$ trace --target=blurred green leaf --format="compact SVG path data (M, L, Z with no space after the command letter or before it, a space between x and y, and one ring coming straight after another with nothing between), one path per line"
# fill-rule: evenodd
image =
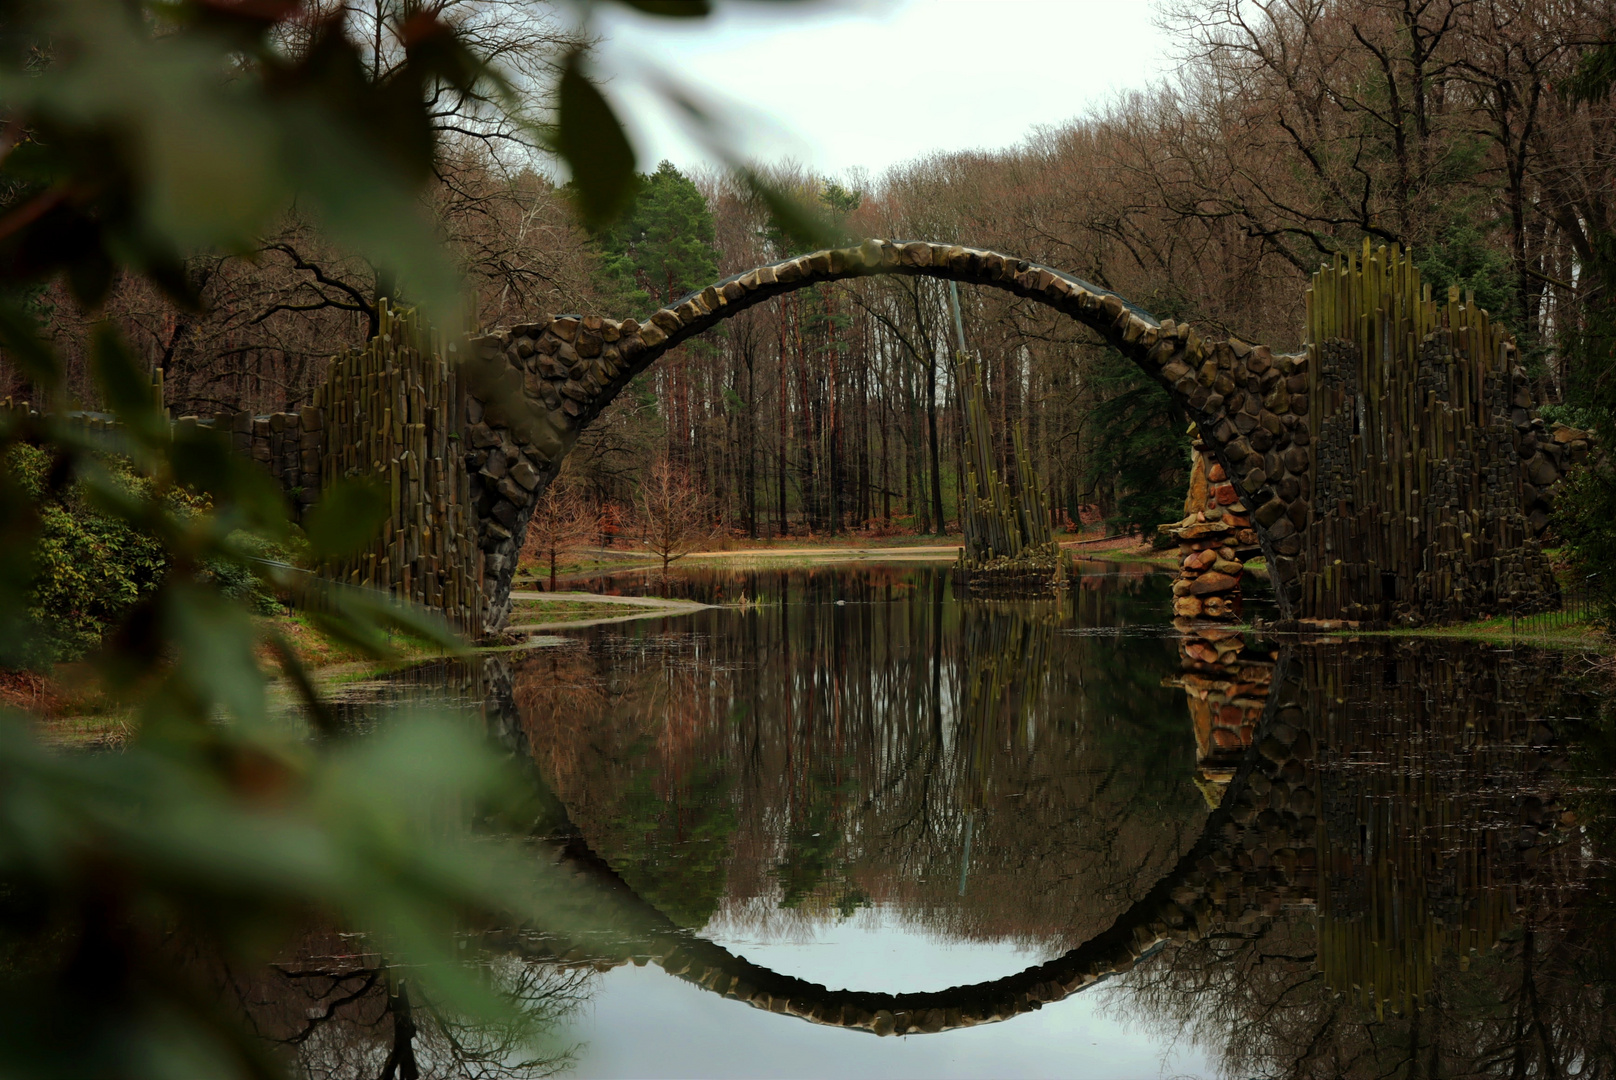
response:
M45 659L41 651L37 649L28 608L37 559L35 550L39 524L37 508L8 468L0 468L0 668L16 670Z
M285 52L265 28L296 13L296 5L255 4L253 12L210 11L219 5L177 2L150 11L113 0L62 0L43 9L31 28L51 44L51 62L30 73L0 72L0 95L39 135L8 176L53 183L51 207L0 241L2 276L17 280L64 271L75 296L92 307L104 298L121 264L143 272L181 304L195 304L179 253L202 246L245 252L294 199L314 213L333 240L397 274L416 302L438 314L458 312L460 278L418 199L431 175L437 137L423 103L443 84L497 96L510 93L504 81L444 23L416 11L396 27L409 59L387 80L374 80L336 20L314 21L312 37L299 52Z
M262 539L289 535L282 492L274 479L231 445L235 433L167 422L144 359L104 325L86 349L102 397L123 423L109 431L54 417L0 417L0 449L30 454L30 471L0 475L0 646L45 636L29 605L37 601L36 555L47 546L63 603L100 604L85 635L104 647L87 668L136 736L116 755L53 752L8 715L0 725L0 1036L6 1075L269 1076L275 1070L235 1017L199 998L174 963L175 928L220 963L255 962L314 916L356 936L447 1009L490 1017L506 1009L487 976L455 950L467 915L505 925L607 925L596 896L565 883L488 822L510 823L531 795L471 730L409 718L362 738L304 742L306 728L271 714L259 653L267 644L327 735L337 726L286 638L266 629L241 594L282 589L310 602L310 620L374 656L388 656L397 634L464 656L465 646L441 617L377 592L267 568ZM294 203L338 246L386 271L415 303L447 325L459 318L460 278L421 198L441 151L430 103L449 91L495 107L512 92L473 39L415 0L384 6L383 29L406 57L386 78L364 65L342 19L298 0L55 0L6 8L0 90L16 145L0 161L0 348L37 393L58 391L61 369L27 306L51 282L92 308L128 279L185 306L199 303L185 257L198 249L244 253ZM547 137L571 167L585 218L600 223L633 195L634 155L621 123L573 53L559 73L559 124ZM308 522L312 550L327 558L361 549L380 518L377 494L338 485ZM629 3L644 13L677 17L707 15L709 3Z
M438 613L399 601L383 591L307 576L295 585L299 607L305 610L311 623L334 640L373 659L386 660L397 656L399 652L389 637L394 631L444 651L446 655L462 656L468 653L464 641Z
M344 478L337 481L324 492L320 501L307 514L303 526L315 559L338 559L360 551L378 536L390 510L389 495L382 485L368 478Z
M283 677L292 684L310 718L318 729L327 734L333 734L336 730L336 721L331 710L321 696L308 669L297 652L284 635L271 627L264 632L264 639L274 653Z
M198 584L171 587L163 604L163 628L187 662L176 669L176 676L188 684L207 714L221 708L238 719L259 722L267 717L263 678L255 653L259 633L245 608Z
M581 70L583 52L577 49L568 58L559 83L559 117L553 137L554 146L572 171L574 196L585 223L591 227L603 226L621 212L632 198L637 180L635 154L625 132L606 99Z
M124 344L116 329L107 323L101 323L93 329L90 346L90 364L103 398L129 431L137 438L149 443L167 439L168 425L157 402L152 378Z
M801 200L770 181L734 153L732 132L726 131L723 122L671 77L653 71L652 81L665 100L684 116L692 131L703 145L721 159L738 181L768 209L774 226L799 250L806 251L842 246L850 240L835 222L822 202L811 203Z
M55 392L60 376L60 370L54 353L42 338L34 319L13 298L0 296L0 347L4 348L7 362L17 368L18 372L47 397Z
M255 463L232 451L228 432L193 426L177 428L174 432L169 461L178 482L209 497L223 518L220 536L240 527L252 527L273 540L284 537L288 529L283 493L272 477Z
M738 167L733 172L747 189L768 208L774 226L784 235L797 251L810 251L842 246L849 242L846 234L837 226L822 204L810 204L800 200L748 167Z

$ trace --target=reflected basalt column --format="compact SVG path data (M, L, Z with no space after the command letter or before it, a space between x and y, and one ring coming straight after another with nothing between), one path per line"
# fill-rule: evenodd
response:
M992 771L993 759L1004 745L1023 750L1033 736L1034 713L1044 687L1043 672L1047 670L1055 631L1062 621L1060 608L1050 601L977 600L968 601L962 612L961 639L965 673L955 705L959 721L960 745L968 755L959 776L965 787L960 800L972 812L984 806L984 786Z
M1555 655L1419 642L1301 646L1289 658L1272 729L1257 746L1264 763L1238 798L1234 817L1249 830L1242 843L1256 855L1264 836L1275 829L1317 839L1319 966L1329 985L1382 1015L1388 1009L1407 1014L1430 991L1437 963L1449 954L1465 969L1472 953L1490 949L1514 922L1523 890L1539 887L1538 875L1560 815L1557 792L1565 756L1553 724L1534 718L1555 711L1564 690Z

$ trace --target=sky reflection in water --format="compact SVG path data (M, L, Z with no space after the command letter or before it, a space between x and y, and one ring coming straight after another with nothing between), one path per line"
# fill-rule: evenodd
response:
M967 612L939 569L910 565L751 574L692 570L672 586L632 574L589 582L589 587L733 603L742 593L764 607L750 614L727 611L581 634L601 660L600 677L619 686L596 715L640 733L659 719L707 735L697 750L664 744L644 753L637 777L697 773L703 761L725 775L601 809L602 780L562 792L587 837L628 880L681 850L677 827L651 837L613 828L614 815L645 825L644 811L662 797L693 831L706 801L719 797L740 807L726 834L722 894L698 931L751 962L828 987L890 992L934 990L1011 975L1069 948L1071 901L1061 895L1083 871L1081 845L1056 851L996 842L1003 831L1052 831L1096 810L1109 837L1129 818L1165 818L1165 830L1146 823L1137 855L1155 865L1178 853L1206 811L1191 781L1194 741L1184 737L1181 696L1159 684L1176 666L1166 626L1166 581L1157 574L1093 564L1084 586L1060 601L993 603ZM1013 1021L935 1035L883 1040L749 1008L643 968L623 966L606 973L571 1036L587 1043L578 1064L579 1075L1070 1075L1150 1077L1205 1073L1209 1065L1102 1011L1107 989ZM1153 767L1164 742L1176 751L1178 775L1135 807L1093 799L1106 776ZM1094 847L1110 874L1081 922L1100 927L1137 892L1132 863ZM729 685L714 698L669 696L662 681L692 669ZM892 800L884 810L856 809L918 784L932 803ZM751 722L768 749L721 734ZM1026 690L1050 666L1067 672L1036 696ZM628 686L642 679L665 690L642 705ZM927 823L884 845L880 835L902 830L918 810ZM1056 875L1022 874L1025 858L1049 862ZM1170 715L1142 719L1155 738L1138 739L1139 710ZM748 767L760 751L780 768ZM971 819L970 865L960 822ZM1040 902L1020 893L1017 884L1046 893ZM559 747L539 734L540 758ZM777 783L792 768L798 782Z
M665 591L724 606L690 615L567 632L569 643L486 661L479 674L419 672L420 685L462 677L468 700L486 701L550 810L538 829L612 928L594 936L534 938L520 966L562 988L546 1012L563 1068L584 1076L1407 1076L1416 1067L1449 1075L1591 1075L1614 1059L1609 921L1616 908L1606 854L1616 742L1576 678L1585 668L1562 654L1424 639L1264 640L1226 632L1183 638L1166 625L1168 578L1141 570L1092 573L1060 601L962 602L942 569L912 563L736 573L694 568ZM632 577L593 583L633 592L653 584Z

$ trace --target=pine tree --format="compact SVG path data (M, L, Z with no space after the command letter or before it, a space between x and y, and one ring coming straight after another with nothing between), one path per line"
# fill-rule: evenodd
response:
M713 213L696 185L669 162L663 160L656 171L642 179L635 202L625 216L599 234L598 243L605 255L602 287L617 301L613 310L644 311L669 304L688 293L711 284L719 277Z

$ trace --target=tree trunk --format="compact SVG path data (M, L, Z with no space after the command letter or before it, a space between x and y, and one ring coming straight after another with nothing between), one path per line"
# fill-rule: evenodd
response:
M937 363L934 351L927 366L927 393L926 410L928 422L928 436L931 472L931 487L932 511L936 524L936 533L941 534L946 532L946 521L943 509L939 443L938 418L936 401L937 381Z

